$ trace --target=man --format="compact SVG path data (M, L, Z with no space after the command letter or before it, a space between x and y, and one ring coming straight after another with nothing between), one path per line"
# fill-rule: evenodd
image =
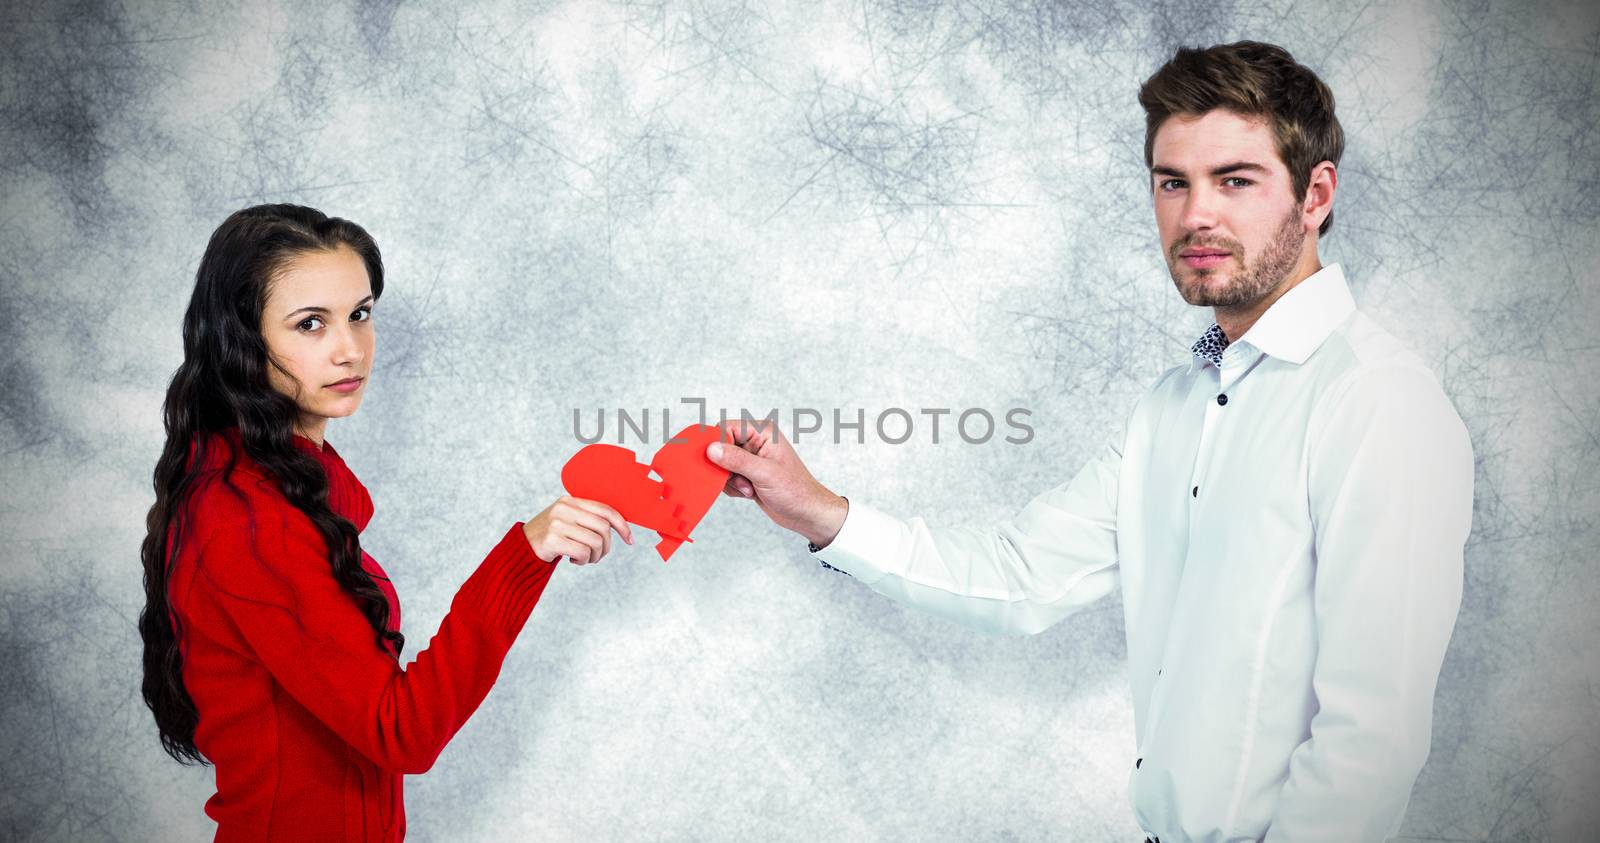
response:
M1155 840L1379 841L1396 832L1431 741L1431 700L1460 601L1464 545L1470 525L1474 460L1466 429L1426 365L1355 308L1339 266L1321 266L1316 245L1329 228L1343 138L1328 87L1279 47L1244 41L1202 50L1181 49L1142 86L1139 99L1147 114L1146 155L1159 237L1176 286L1188 304L1212 307L1216 323L1194 344L1192 360L1165 372L1135 405L1122 434L1071 480L1034 498L1016 517L989 528L940 529L845 500L816 481L778 431L735 422L725 425L732 444L709 445L708 456L732 472L726 492L754 499L775 522L806 537L820 560L887 596L980 628L1037 634L1121 585L1138 741L1129 762L1131 802L1139 825Z

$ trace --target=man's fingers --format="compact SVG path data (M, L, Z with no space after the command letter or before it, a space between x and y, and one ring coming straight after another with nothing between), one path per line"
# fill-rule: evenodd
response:
M740 419L729 419L721 422L718 426L721 431L720 440L727 442L732 442L754 453L758 453L770 442L783 440L776 423L763 419L752 420Z
M768 476L771 466L771 460L749 452L734 443L714 442L707 446L706 455L714 464L750 480L759 481Z

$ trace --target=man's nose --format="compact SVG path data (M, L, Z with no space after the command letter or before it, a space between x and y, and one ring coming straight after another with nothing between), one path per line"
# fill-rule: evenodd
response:
M1217 222L1217 198L1215 193L1204 186L1190 188L1186 198L1181 223L1186 230L1195 231L1213 228Z

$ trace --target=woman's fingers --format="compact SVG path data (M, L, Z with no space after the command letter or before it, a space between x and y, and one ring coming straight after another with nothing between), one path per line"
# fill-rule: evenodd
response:
M613 531L629 544L633 544L632 527L616 509L602 502L567 495L560 498L531 522L528 528L531 542L541 535L545 538L537 543L544 551L541 556L567 556L573 564L592 564L599 561L610 552Z
M625 542L631 545L633 541L629 524L616 509L599 501L577 498L571 498L572 503L602 518L623 538Z
M557 522L582 528L595 533L602 537L604 551L609 551L612 525L606 518L584 506L583 503L593 503L569 497L559 501L560 510L557 514Z
M565 534L565 538L582 548L582 564L591 564L599 562L606 552L605 542L602 536L587 528L575 525L567 525Z
M586 560L587 564L597 562L609 551L609 531L601 532L584 524L572 523L563 524L563 532L566 537L587 547L590 552Z
M559 536L552 535L548 538L546 555L557 559L562 556L566 556L571 563L580 565L587 564L590 551L588 547L574 540Z

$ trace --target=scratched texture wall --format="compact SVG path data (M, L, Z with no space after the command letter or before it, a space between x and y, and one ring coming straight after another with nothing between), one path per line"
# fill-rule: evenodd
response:
M383 246L391 283L377 310L378 362L363 409L328 432L377 499L365 545L395 576L413 654L434 631L456 587L512 520L532 516L559 494L558 467L576 447L571 414L624 407L689 422L688 396L717 407L877 414L886 408L1031 409L1029 444L932 442L925 425L904 446L814 434L799 443L818 477L846 495L944 523L997 519L1075 471L1209 319L1180 301L1159 259L1143 169L1136 85L1178 46L1252 37L1284 44L1332 84L1349 140L1326 259L1344 263L1360 305L1428 358L1468 424L1479 460L1464 604L1440 684L1433 749L1404 826L1409 839L1568 840L1592 836L1599 757L1597 515L1600 511L1599 183L1600 23L1584 2L1407 4L903 2L285 3L23 3L0 13L0 471L0 759L0 837L16 840L209 839L212 772L169 762L139 697L139 558L165 385L180 358L179 323L205 237L233 209L263 201L300 201L364 223ZM803 546L739 501L723 501L669 566L642 545L556 576L486 702L429 773L407 784L415 839L876 838L1134 839L1124 786L1134 747L1117 597L1030 639L991 638L904 610L809 562Z

